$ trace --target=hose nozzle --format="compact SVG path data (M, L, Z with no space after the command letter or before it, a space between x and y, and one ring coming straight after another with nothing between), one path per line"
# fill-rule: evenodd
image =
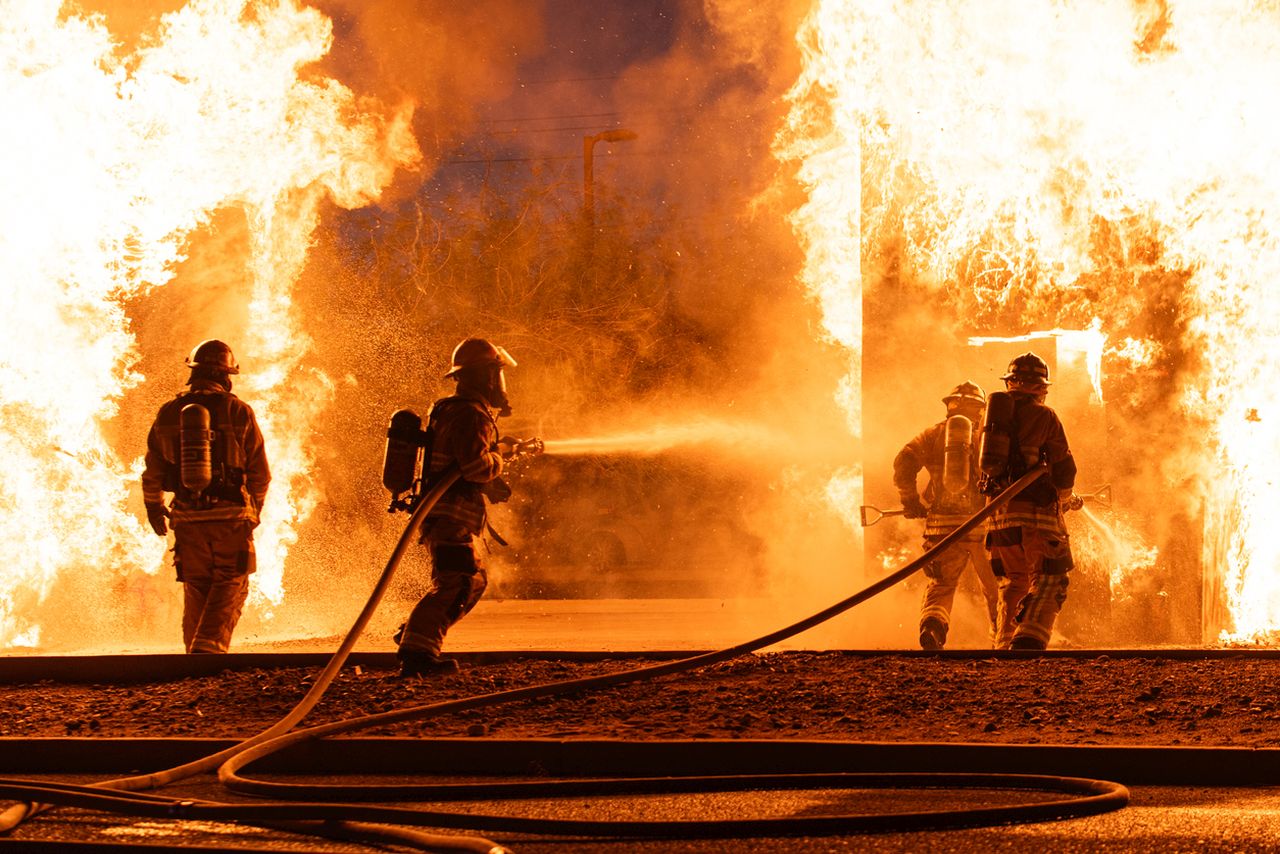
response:
M498 448L503 457L509 460L534 456L542 454L545 450L545 444L543 439L536 437L525 439L519 439L508 437L504 437L498 440Z

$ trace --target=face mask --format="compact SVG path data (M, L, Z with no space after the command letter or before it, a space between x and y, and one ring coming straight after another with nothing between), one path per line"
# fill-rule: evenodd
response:
M490 378L488 398L490 404L499 410L499 415L505 417L511 415L511 407L507 392L504 372L500 366Z

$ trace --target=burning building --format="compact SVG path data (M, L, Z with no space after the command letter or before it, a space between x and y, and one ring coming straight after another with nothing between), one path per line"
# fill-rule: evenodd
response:
M483 325L520 357L518 414L548 439L692 422L757 425L770 440L698 440L701 457L748 474L758 488L737 498L751 555L770 569L758 592L810 603L877 575L887 525L864 540L855 509L884 486L894 448L934 417L939 396L963 378L991 387L1011 348L1042 348L1060 381L1053 391L1081 460L1083 489L1110 484L1114 507L1076 521L1085 558L1061 626L1078 643L1265 641L1280 620L1276 544L1265 534L1279 434L1273 403L1277 249L1267 214L1280 196L1266 81L1280 59L1280 26L1271 10L1240 1L1102 0L1067 7L1047 2L792 2L764 10L737 0L656 0L583 24L568 3L494 3L466 10L435 4L214 0L96 5L20 0L0 20L4 112L0 254L6 279L0 348L0 506L6 582L0 596L0 643L9 648L85 648L110 637L164 635L164 545L141 526L137 475L146 423L182 382L182 355L203 337L231 339L245 369L238 391L259 411L276 476L258 536L259 567L247 622L265 636L331 632L394 536L376 479L385 416L403 404L432 398L451 345ZM598 147L590 229L579 218L582 137L616 140L618 157ZM906 638L832 633L829 644L891 645ZM556 133L575 144L564 155L544 143Z

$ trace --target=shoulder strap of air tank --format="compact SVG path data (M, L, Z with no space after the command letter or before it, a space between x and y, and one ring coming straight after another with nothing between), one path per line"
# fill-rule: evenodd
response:
M484 415L494 427L495 431L498 431L497 421L489 407L472 398L454 395L436 400L428 417L428 430L434 418L438 407L447 404L458 403L466 405Z

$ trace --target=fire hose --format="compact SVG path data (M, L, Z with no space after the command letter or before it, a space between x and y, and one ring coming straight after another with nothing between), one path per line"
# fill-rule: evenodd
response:
M131 794L127 797L103 795L103 789L132 793L159 788L214 769L238 752L287 732L299 723L319 702L334 680L387 590L403 556L426 515L460 476L456 466L450 467L417 504L386 565L361 611L337 649L302 700L277 722L263 732L227 749L192 762L157 772L106 781L83 787L65 786L65 793L54 792L44 784L35 784L28 798L20 793L28 781L0 781L4 795L28 801L13 805L0 814L0 834L8 833L27 818L51 806L74 802L81 807L95 801L102 810L136 815L136 805L157 800L157 796ZM296 831L358 841L387 841L388 834L381 828L341 827L339 823L328 821L323 827L289 828ZM414 833L415 840L397 839L400 844L420 843L440 847L440 838ZM175 804L196 802L159 798L171 811ZM120 810L122 802L134 809ZM489 851L491 846L476 850Z
M383 823L508 832L623 837L728 838L926 830L1079 817L1119 809L1128 803L1128 789L1117 783L1082 778L999 774L792 774L481 783L372 786L292 784L255 780L239 775L247 766L285 749L316 738L471 709L614 686L702 668L773 645L823 623L907 579L993 514L998 508L1047 471L1043 464L1031 469L917 559L853 595L791 625L736 646L679 660L593 677L566 680L391 711L290 731L319 701L372 614L422 517L457 477L456 471L438 484L418 506L363 611L309 693L287 716L264 732L220 753L166 771L86 786L54 786L26 781L0 781L0 795L51 804L72 803L112 812L157 814L172 818L235 821L357 841L390 841L427 850L504 851L500 845L474 837L438 837L388 826ZM935 788L1032 789L1070 795L1064 799L990 808L926 811L877 815L849 814L721 821L623 821L555 820L358 805L351 802L502 799L592 794L818 788ZM258 805L224 804L137 794L135 790L161 786L217 767L220 783L233 792L263 797L290 797L290 801ZM35 810L21 804L0 815L0 833L9 830ZM105 795L102 788L120 789L130 793ZM343 803L319 802L336 797Z

